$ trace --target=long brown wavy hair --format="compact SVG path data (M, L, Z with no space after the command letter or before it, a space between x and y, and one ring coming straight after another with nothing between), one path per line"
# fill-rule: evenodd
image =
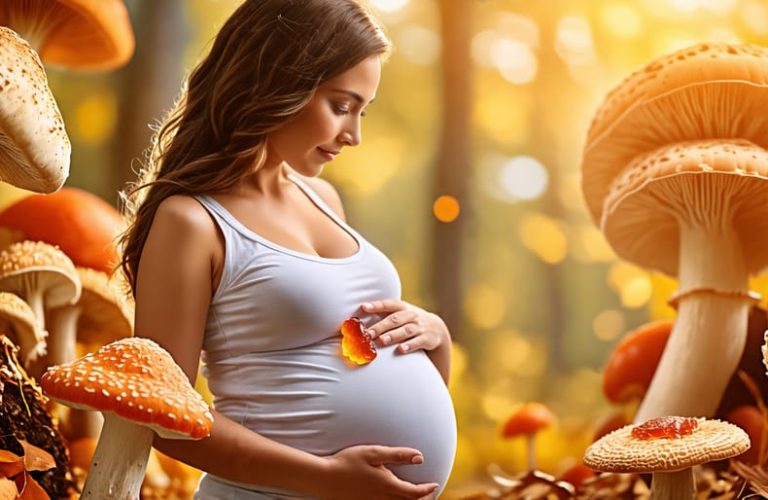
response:
M162 122L152 141L148 156L136 182L129 184L121 194L123 211L131 224L119 239L122 255L120 267L134 296L142 251L159 204L168 197L177 194L210 194L228 190L264 164L267 152L266 141L267 135L298 114L309 101L320 84L344 72L372 55L386 55L390 49L390 43L379 24L365 7L355 0L245 0L229 18L216 36L210 52L189 75L176 102Z

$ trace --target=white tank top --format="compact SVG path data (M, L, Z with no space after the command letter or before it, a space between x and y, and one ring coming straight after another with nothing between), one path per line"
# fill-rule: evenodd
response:
M379 320L359 310L363 302L400 297L401 288L397 272L387 257L338 217L314 191L293 174L289 177L322 211L357 241L358 251L346 258L325 258L294 251L271 242L245 227L211 196L195 196L220 227L226 244L222 277L210 305L203 345L203 369L217 410L242 425L270 439L325 457L356 443L415 447L423 453L426 461L421 465L391 467L398 476L413 482L439 482L443 488L452 467L456 443L456 423L451 399L439 373L423 351L399 355L392 346L380 348L376 360L362 367L348 365L340 355L340 325L349 316L359 316L367 327ZM201 481L196 498L215 499L295 498L300 494L253 484L238 484L206 474Z

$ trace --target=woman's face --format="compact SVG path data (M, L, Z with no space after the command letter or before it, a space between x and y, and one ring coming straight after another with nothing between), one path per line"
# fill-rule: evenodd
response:
M289 165L298 173L305 176L314 176L319 175L324 164L330 161L341 152L344 146L357 146L361 141L361 120L365 109L373 100L380 80L381 64L379 56L371 56L345 72L321 84L307 106L293 119L268 135L269 155L268 164L284 162Z

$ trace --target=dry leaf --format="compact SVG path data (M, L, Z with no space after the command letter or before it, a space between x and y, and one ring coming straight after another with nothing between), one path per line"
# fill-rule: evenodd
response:
M24 449L24 468L28 471L45 471L55 467L56 466L55 461L52 455L46 451L38 447L33 445L22 439L18 439L18 441Z
M21 500L50 500L50 498L46 491L31 477L27 471L23 471L25 473L18 475L24 478L24 489L19 489L20 493L18 497ZM18 488L18 481L17 486Z
M0 500L15 500L18 494L18 490L16 486L15 482L7 478L0 478Z
M24 470L24 459L7 450L0 450L0 476L11 478Z

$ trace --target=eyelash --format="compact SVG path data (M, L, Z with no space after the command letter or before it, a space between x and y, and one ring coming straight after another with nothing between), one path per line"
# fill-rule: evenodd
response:
M349 114L350 111L349 108L343 105L334 104L333 107L333 112L339 116L343 116ZM365 117L367 112L363 111L360 114L361 117Z

